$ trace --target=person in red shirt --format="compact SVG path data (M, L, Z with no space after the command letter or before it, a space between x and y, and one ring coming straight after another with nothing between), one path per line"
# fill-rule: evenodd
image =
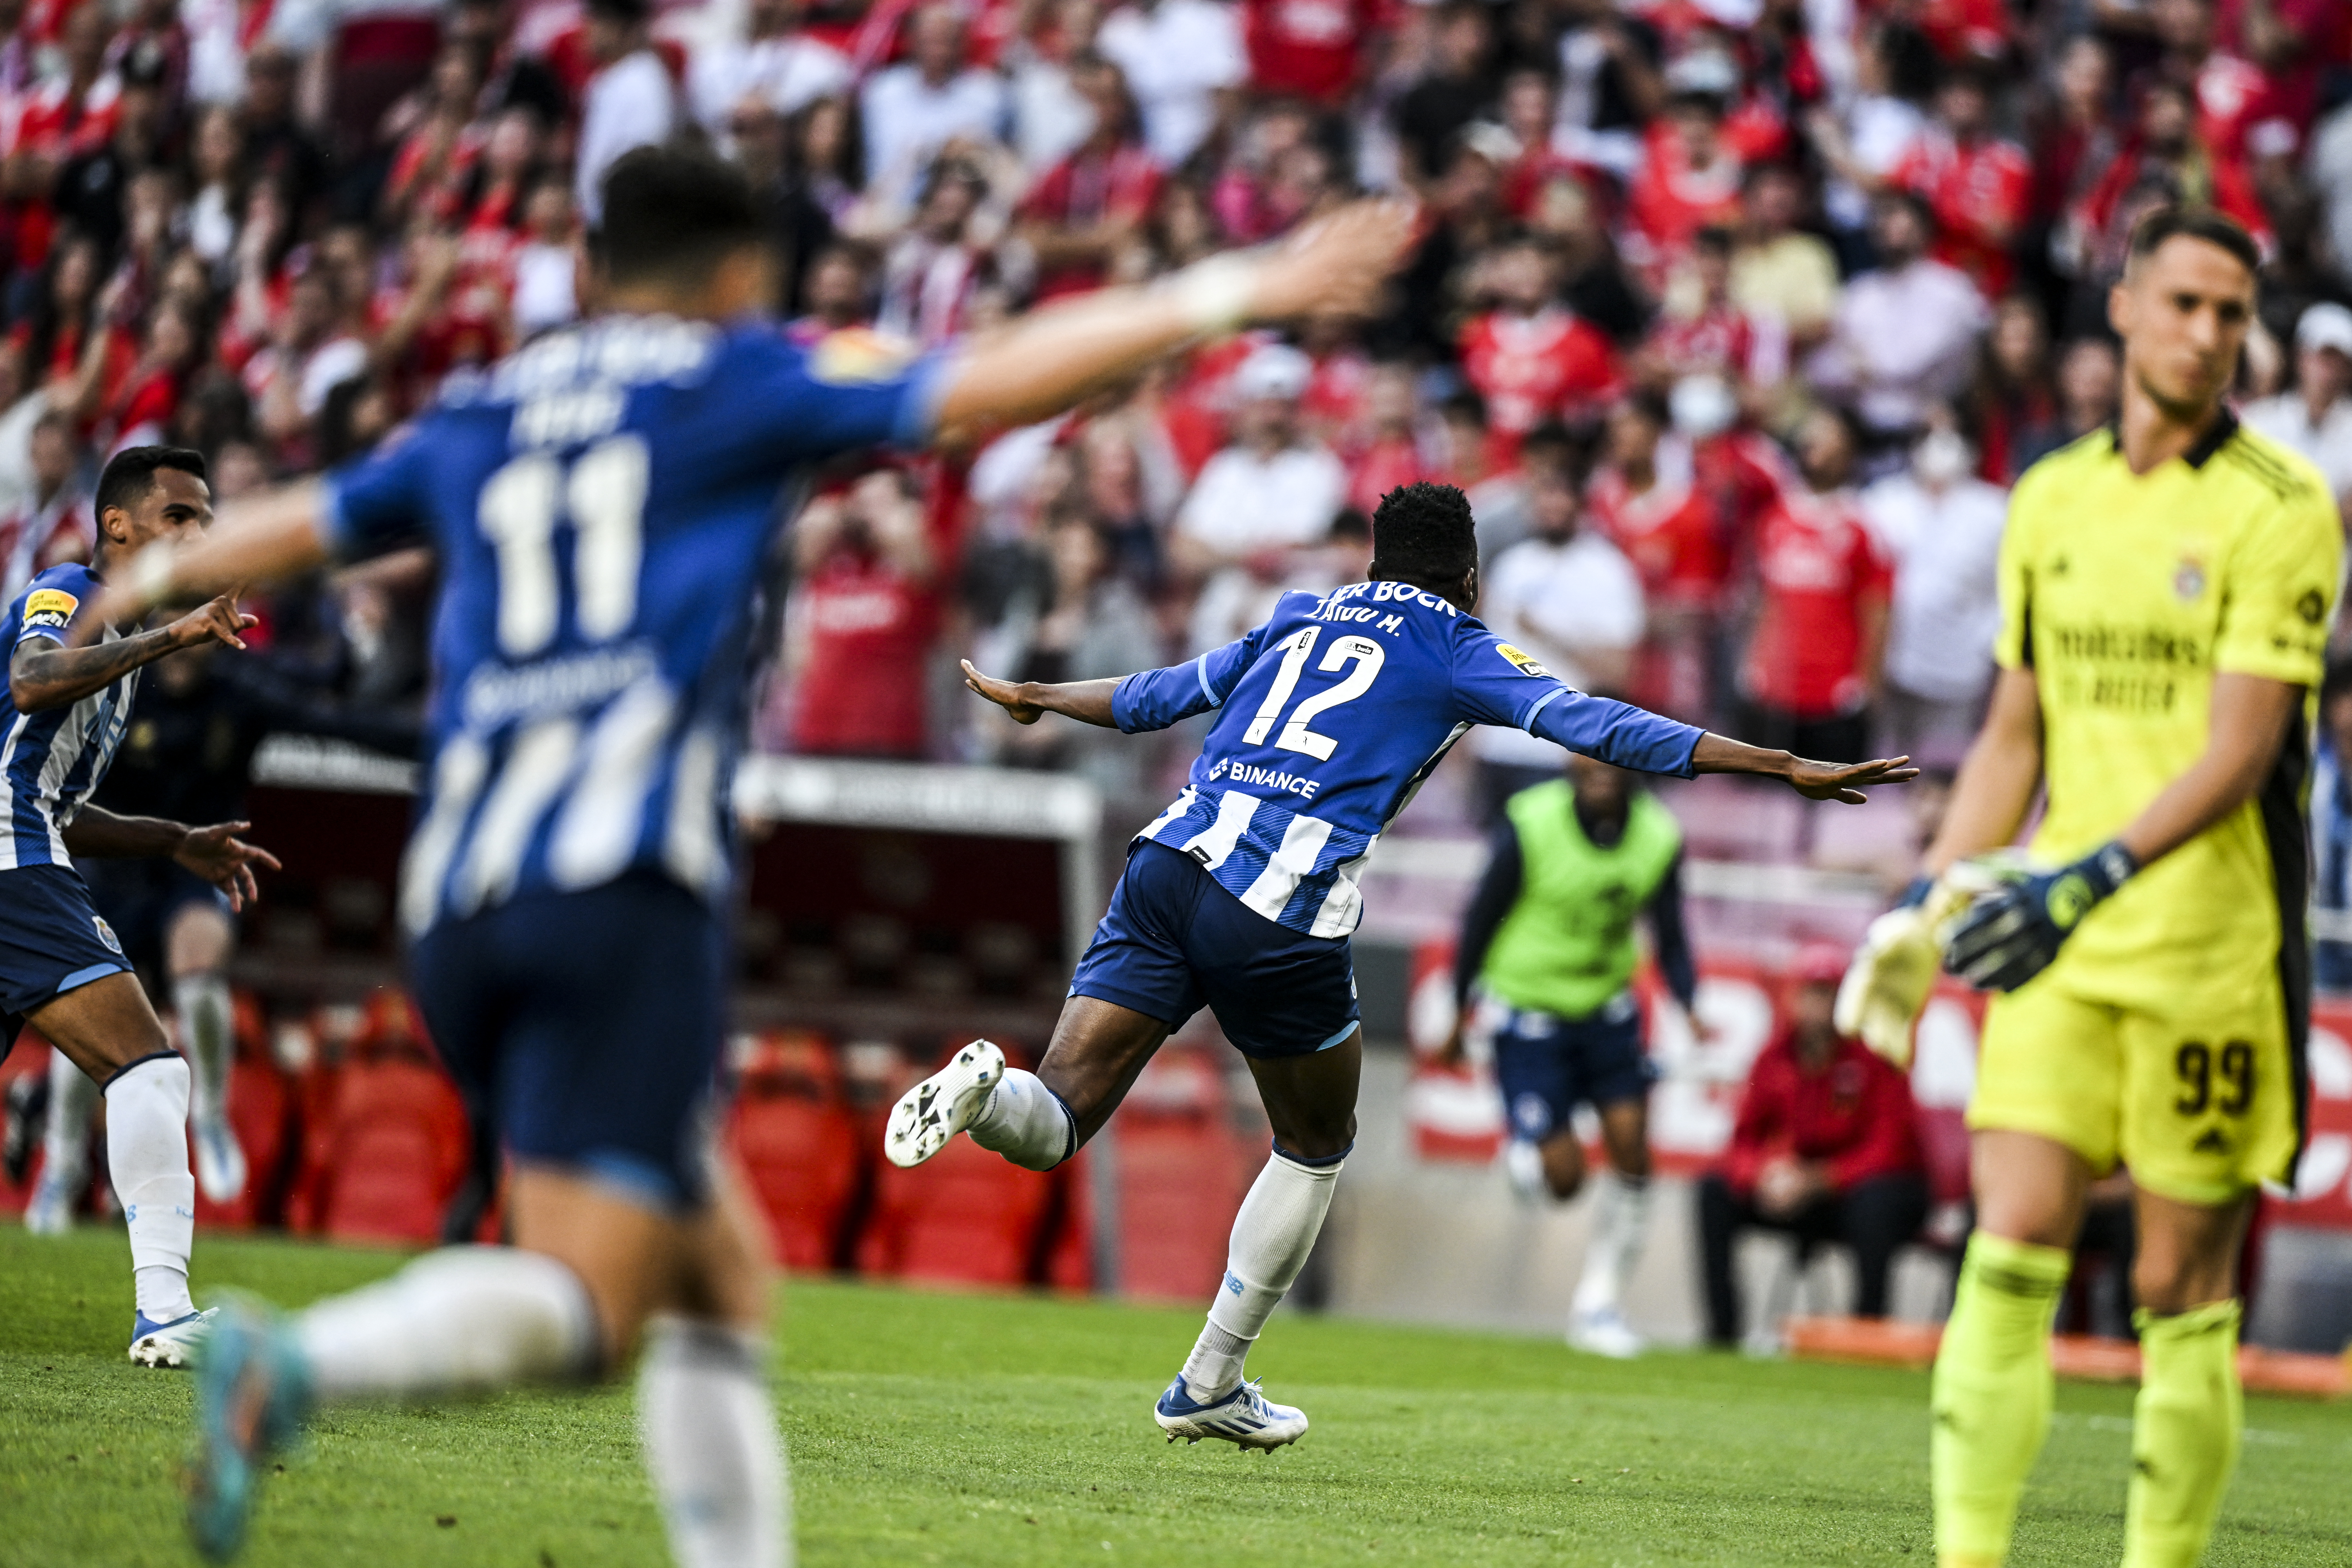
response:
M1432 473L1418 440L1420 405L1412 370L1404 365L1391 363L1374 366L1368 374L1360 423L1339 433L1337 447L1348 469L1348 506L1370 516L1388 491L1428 479Z
M1291 95L1319 104L1336 105L1347 98L1360 80L1374 37L1387 23L1390 8L1384 0L1244 0L1243 19L1253 88L1267 95Z
M1825 1243L1843 1244L1853 1252L1857 1284L1854 1316L1885 1317L1892 1260L1895 1250L1917 1233L1928 1207L1928 1191L1911 1090L1906 1077L1855 1039L1838 1036L1832 1022L1835 993L1847 963L1844 952L1819 948L1801 954L1790 977L1786 1022L1749 1070L1725 1158L1698 1185L1697 1201L1709 1342L1720 1347L1738 1343L1742 1316L1734 1268L1734 1242L1744 1229L1765 1228L1790 1234L1804 1249Z
M2000 298L2013 279L2012 247L2029 212L2034 172L2023 149L1991 133L1992 81L1988 66L1965 65L1953 68L1937 91L1935 125L1915 142L1889 174L1888 184L1917 194L1930 206L1937 224L1936 258L1969 274L1986 298Z
M1557 264L1550 253L1534 241L1522 238L1506 242L1490 256L1485 272L1495 308L1471 319L1462 331L1459 345L1463 374L1485 401L1499 461L1507 465L1524 434L1549 419L1588 425L1595 421L1622 380L1615 351L1605 335L1557 303Z
M791 682L790 749L799 754L920 760L928 752L928 682L922 679L939 630L938 562L921 507L900 471L887 469L867 476L845 495L822 498L805 508L793 533L797 581L787 617L786 673Z
M1630 559L1642 581L1646 608L1644 642L1636 652L1628 698L1644 707L1694 722L1712 713L1711 650L1730 568L1723 520L1706 491L1696 484L1686 443L1664 444L1671 416L1662 395L1637 391L1612 410L1604 437L1603 461L1591 479L1585 502L1595 525Z
M1787 486L1759 528L1755 549L1760 608L1740 670L1741 693L1749 710L1748 733L1756 744L1784 747L1803 757L1854 762L1867 756L1869 703L1877 685L1892 584L1892 569L1866 524L1850 483L1859 446L1851 416L1827 407L1810 415L1797 436L1799 482Z
M1707 226L1737 226L1742 216L1743 162L1724 134L1726 99L1710 91L1688 89L1676 91L1646 136L1644 158L1628 190L1626 207L1634 261L1654 280L1663 279L1685 257L1696 236Z
M1160 165L1141 142L1139 111L1118 66L1089 51L1072 60L1070 83L1093 111L1095 127L1082 144L1043 176L1022 202L1020 232L1034 252L1039 271L1035 295L1038 303L1100 287L1120 252L1134 243L1155 208L1164 180Z
M1711 226L1696 235L1688 263L1667 291L1666 300L1637 356L1637 372L1645 385L1661 389L1690 375L1712 375L1742 393L1775 385L1784 379L1791 361L1787 329L1776 317L1754 318L1734 302L1729 292L1736 238L1730 229Z
M2106 282L2120 273L2131 227L2152 205L2168 204L2216 208L2246 227L2267 251L2272 242L2267 217L2242 163L2210 145L2198 132L2198 105L2191 89L2160 77L2146 84L2136 131L2098 183L2077 205L2069 221L2076 274L2097 279L2090 292L2104 302Z

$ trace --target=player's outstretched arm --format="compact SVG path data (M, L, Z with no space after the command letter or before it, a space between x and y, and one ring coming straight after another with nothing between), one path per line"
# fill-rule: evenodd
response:
M945 435L1031 423L1060 412L1195 338L1229 332L1248 324L1288 320L1320 311L1370 314L1388 277L1401 263L1412 238L1412 209L1396 201L1365 201L1343 208L1283 244L1261 252L1212 257L1158 286L1104 289L1029 314L974 341L959 354L942 396L937 423Z
M1045 712L1055 712L1098 727L1117 728L1112 707L1113 694L1120 682L1117 678L1061 684L1007 681L981 673L968 659L961 662L968 689L1000 707L1019 724L1034 724Z
M137 668L176 651L214 640L241 650L245 646L239 634L257 625L257 617L237 611L234 595L225 594L168 625L103 644L68 646L38 637L20 644L11 658L8 675L11 700L19 712L32 713L66 706L101 689ZM79 618L73 630L76 639L95 638L109 622L104 616L109 595L101 594L97 609Z
M197 828L166 819L120 816L86 805L61 834L70 854L89 858L169 858L228 894L233 909L241 909L258 896L252 868L257 866L274 870L283 868L272 854L235 837L251 826L243 820Z
M117 624L142 616L159 604L182 603L247 585L278 583L326 563L331 556L320 529L321 492L315 480L222 503L215 521L199 541L181 548L162 541L142 549L121 581L109 583L100 597L92 625Z
M1906 783L1919 774L1907 757L1875 760L1850 765L1829 764L1798 758L1787 752L1759 748L1708 731L1700 738L1691 755L1693 773L1739 773L1779 779L1808 798L1861 805L1868 798L1862 791L1873 785Z

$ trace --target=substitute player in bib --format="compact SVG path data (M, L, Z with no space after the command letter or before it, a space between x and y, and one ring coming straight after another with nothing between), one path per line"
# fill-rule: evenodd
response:
M1375 512L1370 579L1324 594L1287 593L1263 626L1183 666L1064 686L1000 681L965 666L970 687L1026 724L1047 710L1131 732L1160 729L1199 713L1218 712L1184 791L1136 840L1036 1074L1007 1069L995 1046L976 1041L893 1108L885 1149L900 1166L927 1161L960 1131L1024 1167L1045 1170L1067 1158L1102 1126L1158 1046L1204 1005L1248 1061L1273 1129L1273 1153L1236 1215L1225 1277L1195 1348L1154 1413L1169 1438L1215 1436L1263 1450L1295 1441L1307 1427L1302 1412L1269 1402L1243 1374L1247 1351L1307 1258L1353 1137L1361 1043L1349 942L1361 911L1356 877L1387 825L1473 724L1511 725L1627 769L1681 776L1717 771L1778 777L1811 798L1861 801L1860 787L1916 776L1900 760L1833 767L1761 750L1569 688L1476 620L1477 545L1469 501L1453 486L1415 484L1390 492Z
M2258 248L2237 225L2210 212L2164 209L2142 220L2108 310L2125 348L2122 417L2032 467L2015 488L2001 552L1998 688L1924 869L1931 876L2011 842L2041 786L2048 806L2030 854L2043 868L1978 897L1945 936L1946 963L1964 979L1993 990L1969 1114L1978 1220L1935 1371L1932 1468L1938 1553L1947 1568L1976 1568L2005 1560L2022 1485L2047 1429L2053 1394L2047 1340L2091 1181L2122 1163L2135 1182L2138 1245L2133 1280L2143 1356L2123 1558L2128 1568L2185 1568L2200 1558L2240 1447L2238 1257L2258 1184L2290 1180L2301 1143L2310 982L2304 918L2309 877L2303 809L2313 700L2343 563L2340 522L2315 468L2242 426L2222 402L2253 314Z
M71 1083L99 1085L106 1102L109 1173L128 1222L136 1297L130 1357L142 1365L182 1366L210 1324L189 1297L194 1192L185 1132L192 1089L188 1064L173 1051L113 931L97 914L75 858L161 857L224 892L235 908L255 892L251 867L276 861L236 838L241 821L198 828L154 817L117 816L89 804L123 736L140 669L175 651L214 642L242 648L239 633L256 623L225 595L165 626L125 636L98 605L106 574L136 570L143 555L198 533L212 518L204 459L194 451L146 446L120 452L102 471L94 503L100 538L92 565L63 564L39 574L0 619L0 645L8 650L8 680L0 700L0 1058L28 1021L57 1048ZM45 1169L42 1193L65 1191L68 1173Z
M386 1281L279 1321L250 1307L226 1312L205 1352L188 1521L200 1550L223 1558L241 1542L257 1476L319 1405L586 1377L624 1366L655 1320L638 1384L646 1456L677 1560L695 1568L772 1568L792 1557L782 1456L766 1387L767 1286L754 1223L709 1152L730 964L733 862L728 786L741 729L755 593L788 484L843 451L1047 416L1192 340L1255 321L1369 309L1409 240L1409 215L1378 203L1346 208L1266 255L1219 257L1155 289L1108 289L1045 310L970 343L915 361L866 333L797 343L753 313L772 295L761 210L741 173L700 152L646 147L614 163L591 256L596 318L542 338L485 373L454 379L411 432L322 481L236 507L204 546L143 564L124 602L136 605L428 539L442 556L429 783L404 868L401 905L418 1001L450 1069L493 1110L513 1162L506 1207L517 1246L436 1251Z
M1505 1164L1520 1193L1567 1202L1585 1185L1589 1165L1570 1117L1579 1103L1594 1108L1609 1164L1596 1178L1587 1255L1571 1303L1567 1340L1575 1348L1623 1359L1643 1348L1622 1312L1622 1297L1646 1232L1651 1163L1645 1116L1654 1069L1643 1046L1642 1007L1631 986L1639 958L1635 919L1648 917L1659 975L1686 1017L1692 1017L1697 980L1683 913L1681 830L1669 811L1621 769L1571 752L1565 777L1513 795L1493 836L1488 865L1465 911L1455 958L1456 1024L1440 1058L1458 1061L1472 1020L1489 1029L1507 1128Z

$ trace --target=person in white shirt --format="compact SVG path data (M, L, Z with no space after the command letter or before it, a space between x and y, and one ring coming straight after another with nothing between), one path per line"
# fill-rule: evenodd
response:
M2252 403L2241 415L2246 426L2298 451L2321 469L2348 522L2352 524L2352 310L2330 301L2310 305L2297 321L2295 331L2295 384L2294 390Z
M862 102L868 190L900 195L909 192L933 153L953 138L1000 141L1008 126L1008 101L1003 81L992 72L964 66L965 31L962 16L950 5L925 5L909 22L908 59L872 76L864 89Z
M576 161L575 198L580 211L592 229L601 218L601 188L605 173L623 154L639 146L665 142L677 129L679 118L677 94L667 68L649 43L650 0L588 0L584 37L588 55L598 68L585 89Z
M1570 472L1546 468L1528 477L1532 535L1496 555L1482 591L1477 613L1490 629L1533 658L1572 689L1605 694L1622 690L1645 628L1646 610L1640 577L1629 559L1597 530L1585 528L1577 481ZM1480 725L1468 742L1478 768L1477 789L1486 826L1500 820L1504 803L1516 792L1557 776L1559 749L1519 730Z
M746 98L756 95L782 116L789 116L814 100L846 91L855 79L850 60L842 52L801 32L799 0L751 0L746 15L747 38L703 47L695 57L688 75L688 90L696 118L716 138L725 139L727 116Z
M1937 405L1906 469L1867 487L1860 496L1864 517L1894 564L1894 585L1879 715L1888 752L1957 763L1976 731L1993 675L1993 644L2000 622L1996 564L2006 516L2007 490L1975 477L1976 453L1945 405Z
M1919 429L1929 404L1958 393L1972 374L1978 340L1990 323L1990 310L1967 275L1926 255L1933 221L1920 199L1906 191L1878 195L1873 205L1873 237L1881 263L1850 281L1839 306L1831 340L1814 355L1810 367L1813 384L1825 391L1846 393L1866 429L1874 436L1904 435Z
M1144 0L1118 9L1103 21L1097 41L1097 50L1119 66L1141 112L1147 146L1164 169L1176 170L1198 149L1220 119L1220 95L1243 85L1249 72L1236 7L1218 0Z
M1300 436L1298 405L1308 385L1313 367L1304 353L1285 344L1260 346L1233 374L1235 440L1206 463L1179 512L1168 549L1175 568L1223 596L1239 584L1214 581L1223 574L1240 573L1272 584L1286 576L1294 552L1323 542L1345 499L1345 470L1333 452Z

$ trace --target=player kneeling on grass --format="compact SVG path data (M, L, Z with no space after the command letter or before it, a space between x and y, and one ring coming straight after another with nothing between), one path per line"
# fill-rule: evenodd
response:
M1908 907L1883 918L1847 985L1850 1012L1902 1051L1939 942L1951 972L1992 991L1969 1118L1978 1219L1935 1370L1932 1474L1938 1554L1946 1568L1982 1568L2006 1560L2023 1486L2048 1428L2053 1394L2047 1343L2092 1181L2122 1165L2136 1187L2135 1297L2144 1369L2135 1413L2123 1561L2131 1568L2186 1568L2201 1558L2238 1455L2242 1417L2237 1363L2239 1256L2259 1184L2292 1182L2302 1139L2311 977L2305 919L2311 877L2305 822L2312 711L2343 563L2341 522L2322 476L2298 455L2242 427L2223 401L2253 320L2260 250L2242 227L2210 211L2160 208L2141 219L2108 311L2125 348L2121 419L2035 464L2014 488L2000 553L2000 675L1988 713ZM2041 791L2048 803L2025 866L1977 860L2011 844Z
M1643 1342L1623 1319L1621 1300L1646 1229L1651 1161L1646 1137L1647 1098L1655 1073L1643 1046L1641 1007L1630 986L1638 959L1635 916L1649 915L1660 976L1687 1017L1695 1002L1696 977L1685 924L1680 875L1682 835L1671 814L1621 769L1570 752L1566 778L1513 795L1493 837L1489 863L1465 912L1455 960L1457 1022L1441 1058L1458 1061L1472 1016L1473 991L1483 993L1509 1133L1504 1158L1513 1184L1524 1196L1570 1200L1584 1185L1588 1164L1570 1117L1577 1104L1591 1104L1598 1115L1609 1168L1599 1175L1584 1268L1571 1303L1568 1339L1575 1348L1622 1358L1639 1353Z
M895 1106L886 1132L887 1156L903 1167L929 1159L960 1131L1024 1168L1045 1170L1068 1158L1104 1124L1158 1046L1204 1005L1248 1062L1273 1128L1273 1152L1235 1217L1226 1274L1193 1351L1154 1413L1171 1439L1214 1436L1262 1450L1295 1441L1308 1426L1301 1411L1269 1402L1244 1374L1245 1355L1309 1254L1354 1134L1361 1042L1349 942L1361 911L1356 877L1387 824L1474 723L1508 724L1622 767L1678 776L1719 771L1778 777L1811 798L1861 801L1860 786L1916 776L1900 760L1833 767L1751 747L1569 688L1475 620L1477 544L1468 500L1454 487L1415 483L1389 493L1375 515L1371 579L1328 594L1287 593L1265 626L1190 663L1119 679L1056 685L1000 681L965 665L968 685L1025 724L1049 711L1131 732L1161 729L1198 713L1219 713L1184 791L1136 840L1036 1074L1007 1069L994 1045L976 1041Z

